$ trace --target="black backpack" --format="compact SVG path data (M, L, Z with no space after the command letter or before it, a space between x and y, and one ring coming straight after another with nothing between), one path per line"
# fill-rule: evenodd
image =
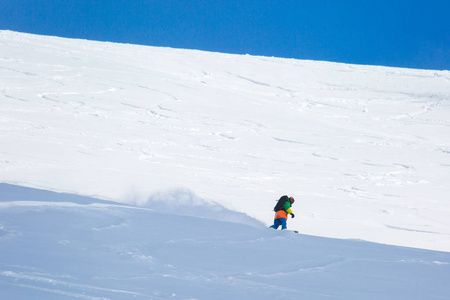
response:
M289 198L289 197L285 195L286 196L282 196L278 201L274 208L274 210L275 212L281 210L283 210L283 207L287 200L288 202Z

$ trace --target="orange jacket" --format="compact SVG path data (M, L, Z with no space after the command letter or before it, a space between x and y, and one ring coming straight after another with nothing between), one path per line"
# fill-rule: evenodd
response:
M278 210L275 214L275 220L278 219L283 218L287 219L287 215L290 214L292 214L291 206L289 202L287 200L285 204L283 207L284 209L282 210Z

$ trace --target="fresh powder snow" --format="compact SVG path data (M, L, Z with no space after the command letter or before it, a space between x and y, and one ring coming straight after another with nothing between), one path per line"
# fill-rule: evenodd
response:
M0 299L447 299L450 293L450 72L379 67L217 53L78 40L0 31ZM268 230L273 221L273 208L278 198L285 194L296 198L293 208L296 217L288 220L288 231Z

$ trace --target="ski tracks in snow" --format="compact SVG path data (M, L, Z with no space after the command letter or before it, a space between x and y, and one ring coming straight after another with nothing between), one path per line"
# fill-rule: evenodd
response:
M0 270L0 280L3 284L16 286L30 291L29 293L25 292L24 295L28 294L30 299L34 298L35 292L34 291L44 292L52 300L52 294L78 299L99 300L106 300L130 298L135 299L146 299L150 298L159 299L153 295L146 295L134 292L122 290L105 288L89 285L80 284L73 281L69 278L63 280L65 276L55 279L54 274L44 274L34 275L30 272L25 273L23 272L19 273L17 272Z

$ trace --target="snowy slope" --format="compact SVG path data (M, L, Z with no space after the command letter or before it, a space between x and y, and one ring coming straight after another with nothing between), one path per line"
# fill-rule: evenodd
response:
M376 244L354 240L342 240L295 234L290 231L275 231L271 229L188 216L177 216L148 209L68 194L61 194L0 183L0 244L0 299L31 299L180 299L363 299L446 299L450 293L450 253ZM201 214L214 208L205 203L196 207L196 213Z
M327 237L360 239L376 242L450 252L450 102L450 75L448 71L414 70L235 55L75 40L0 31L0 182L84 195L130 204L160 207L160 200L181 190L198 196L202 203L219 203L225 210L245 213L267 226L272 222L274 201L284 194L295 196L295 217L288 225L304 234ZM191 203L173 196L167 213L182 213Z

